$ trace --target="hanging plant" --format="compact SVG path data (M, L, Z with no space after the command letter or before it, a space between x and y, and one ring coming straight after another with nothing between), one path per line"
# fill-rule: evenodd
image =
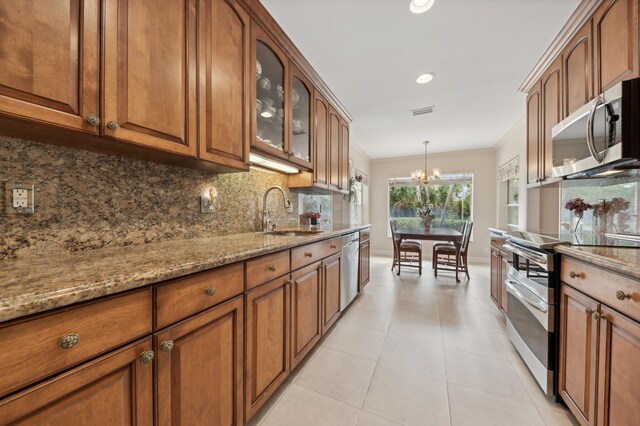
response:
M356 184L362 182L363 178L362 175L355 175L355 176L349 178L348 194L346 194L342 197L347 198L347 199L349 203L355 203L357 200L357 193Z

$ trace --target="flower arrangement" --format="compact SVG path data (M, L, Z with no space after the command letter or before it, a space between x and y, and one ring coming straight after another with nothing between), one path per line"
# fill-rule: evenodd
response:
M595 229L596 233L601 234L605 233L608 226L611 225L619 232L625 230L628 213L623 212L630 207L631 202L619 197L613 197L610 201L604 200L594 206L594 211ZM618 221L618 226L616 226L613 219L617 214Z
M581 198L575 198L570 200L565 203L564 208L570 211L577 219L576 223L572 232L576 233L579 225L584 216L585 212L594 208L592 205L586 202Z
M353 202L353 203L357 202L357 194L356 183L360 183L364 180L362 175L357 175L350 177L349 182L348 190L348 194L345 194L344 197L348 199L348 202Z
M318 223L319 218L320 220L321 215L319 212L310 212L306 214L307 219L308 218L311 225L317 225Z
M431 227L432 222L435 217L430 206L423 202L417 209L417 215L422 218L424 230L429 231Z

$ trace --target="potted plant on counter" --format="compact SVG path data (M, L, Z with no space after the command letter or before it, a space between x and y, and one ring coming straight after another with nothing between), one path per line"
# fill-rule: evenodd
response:
M430 231L431 226L432 222L435 217L430 206L426 204L422 204L422 205L418 207L417 212L418 216L423 220L423 226L425 231Z
M309 220L310 225L318 225L321 214L317 212L311 212L307 214L307 217Z

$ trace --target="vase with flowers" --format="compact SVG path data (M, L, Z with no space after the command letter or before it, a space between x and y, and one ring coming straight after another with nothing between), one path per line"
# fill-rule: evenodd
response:
M592 205L586 202L581 198L575 198L570 200L565 203L564 208L570 211L572 215L572 220L571 233L578 234L582 233L582 220L586 211L593 209Z
M432 222L435 217L432 211L431 207L426 204L424 204L418 207L417 212L418 216L422 219L423 223L423 227L425 231L430 231L431 226Z
M318 225L321 214L318 212L311 212L307 214L307 217L309 220L310 225Z

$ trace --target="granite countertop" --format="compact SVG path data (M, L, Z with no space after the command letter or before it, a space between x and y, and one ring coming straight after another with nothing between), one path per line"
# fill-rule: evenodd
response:
M321 228L322 232L301 236L272 235L260 233L233 234L224 236L152 243L134 246L106 248L67 254L55 254L14 259L0 262L0 322L156 283L262 255L367 228L372 225L330 225Z
M554 247L556 252L587 262L608 270L640 280L640 248L626 247L585 246L558 245Z

